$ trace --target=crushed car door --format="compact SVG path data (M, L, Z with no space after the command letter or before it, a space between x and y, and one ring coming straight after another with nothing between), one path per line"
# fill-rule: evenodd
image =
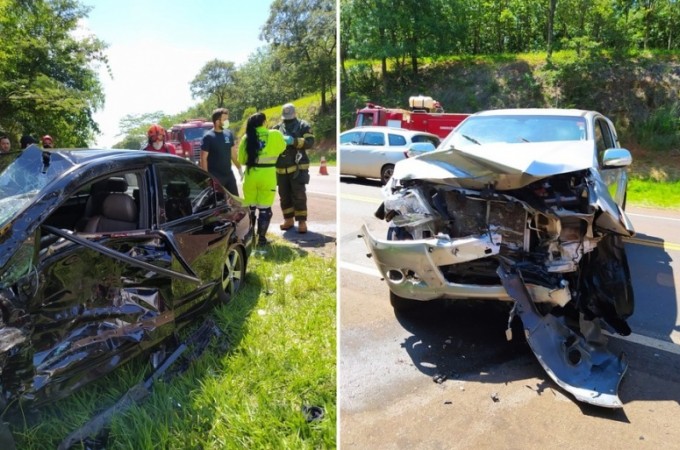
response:
M235 229L233 223L228 215L228 208L225 204L218 206L212 178L202 170L184 167L180 168L168 163L156 166L158 198L160 203L159 228L175 245L179 256L178 260L196 270L196 274L203 282L200 286L178 279L174 280L172 286L177 314L184 319L208 307L208 300L214 296L219 288L228 247Z
M30 351L36 375L30 388L32 396L53 398L67 394L171 336L176 328L172 281L178 278L197 286L202 282L187 270L174 270L172 263L175 251L165 235L148 229L149 205L148 193L142 172L117 175L130 181L127 191L111 193L103 200L102 214L89 218L84 232L78 233L43 223L36 269L41 279L28 306L33 328ZM127 217L110 217L110 211L126 213ZM57 235L57 240L44 238Z

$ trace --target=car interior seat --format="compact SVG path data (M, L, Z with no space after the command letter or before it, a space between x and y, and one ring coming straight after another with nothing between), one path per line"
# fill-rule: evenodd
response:
M123 193L127 191L128 185L124 178L114 177L98 181L92 184L90 188L90 194L86 203L83 215L76 226L76 230L83 230L91 217L101 215L103 202L108 195L113 192Z
M166 193L167 197L165 201L165 205L166 219L169 221L175 220L192 214L192 206L190 197L190 189L188 183L183 181L170 181L166 187Z
M138 213L137 204L131 196L123 193L111 193L104 199L101 214L91 217L88 221L83 232L89 233L113 231L119 231L134 230L138 228Z

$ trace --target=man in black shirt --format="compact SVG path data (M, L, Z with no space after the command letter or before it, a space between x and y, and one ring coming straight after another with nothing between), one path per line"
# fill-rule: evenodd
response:
M226 189L235 196L239 196L236 180L232 171L231 165L232 161L236 166L240 174L243 173L236 154L232 152L235 143L233 133L228 129L229 121L229 111L225 108L217 108L212 115L212 120L214 128L204 135L201 148L200 161L200 167L207 171L217 178Z

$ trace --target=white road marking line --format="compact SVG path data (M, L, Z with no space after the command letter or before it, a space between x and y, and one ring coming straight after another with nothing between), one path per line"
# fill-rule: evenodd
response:
M352 200L367 203L378 204L382 203L382 199L367 197L363 196L344 193L342 193L341 196L342 199Z
M613 335L605 332L610 337L630 342L651 348L668 352L676 355L680 355L680 343L669 342L633 333L628 336ZM340 261L339 268L342 269L360 273L378 278L382 278L381 274L376 268L372 268L342 261Z
M351 263L340 261L339 268L344 269L360 273L371 276L374 276L378 278L382 278L381 274L376 268L372 268Z
M675 218L660 216L647 215L645 214L631 213L627 212L626 215L636 217L642 217L657 220L662 220L675 221L680 222L680 218Z

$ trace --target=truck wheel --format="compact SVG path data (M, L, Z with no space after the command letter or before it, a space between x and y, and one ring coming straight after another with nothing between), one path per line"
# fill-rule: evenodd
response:
M381 168L381 184L383 185L387 184L387 183L392 176L394 171L394 165L392 164L387 164Z
M408 312L413 311L421 307L425 303L420 301L404 298L397 295L390 291L390 302L394 310L398 312Z

